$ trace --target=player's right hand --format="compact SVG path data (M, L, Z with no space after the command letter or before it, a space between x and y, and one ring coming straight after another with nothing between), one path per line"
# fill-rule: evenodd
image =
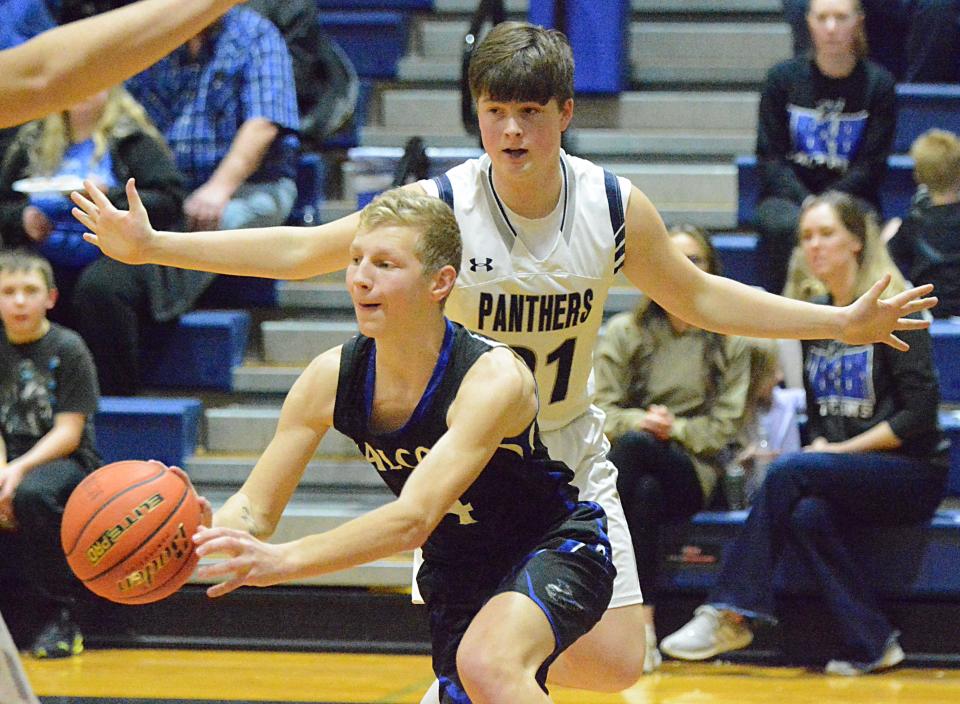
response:
M148 262L147 253L151 240L156 235L136 188L134 178L129 178L125 186L130 208L126 211L117 209L97 186L89 180L83 181L87 196L75 191L71 195L71 199L76 206L71 212L76 219L90 231L83 234L86 241L100 248L107 256L128 264L140 264Z

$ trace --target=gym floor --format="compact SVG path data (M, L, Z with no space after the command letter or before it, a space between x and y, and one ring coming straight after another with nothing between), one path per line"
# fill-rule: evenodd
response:
M433 679L428 656L418 656L139 649L135 650L91 650L75 658L56 661L24 660L27 677L44 704L416 704ZM802 668L777 668L711 663L696 664L667 662L657 674L643 678L637 685L620 694L602 694L555 688L550 692L557 704L770 704L941 704L960 701L960 670L900 668L887 673L859 678L828 677Z

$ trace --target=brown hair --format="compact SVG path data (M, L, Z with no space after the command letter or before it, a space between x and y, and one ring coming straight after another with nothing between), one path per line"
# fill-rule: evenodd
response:
M504 22L495 26L475 49L469 65L468 76L471 93L475 101L485 96L497 101L530 101L545 105L554 98L560 107L573 97L574 60L569 43L561 32L522 22Z
M0 273L36 272L40 274L49 290L56 289L55 279L51 265L44 257L25 249L13 249L0 252Z
M931 129L924 133L913 142L909 152L915 163L914 170L916 181L928 187L931 192L943 193L960 190L960 141L954 133L945 130Z
M866 292L879 279L887 273L891 274L891 282L881 295L886 298L908 289L906 281L894 262L882 240L875 213L861 201L846 193L838 191L828 191L816 196L808 197L803 203L798 224L798 238L800 231L800 225L806 212L820 205L829 206L843 227L862 244L858 259L858 269L854 284L853 297L857 298ZM791 263L792 271L788 271L788 280L784 296L809 301L813 290L825 291L821 283L818 290L816 279L808 270L803 255L795 250Z

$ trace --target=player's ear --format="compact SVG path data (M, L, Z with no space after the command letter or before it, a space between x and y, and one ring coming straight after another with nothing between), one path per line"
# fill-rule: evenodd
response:
M445 300L449 295L453 288L457 277L457 273L454 267L450 265L446 265L436 272L433 277L433 282L431 288L431 295L434 300L438 302Z
M566 130L572 120L574 107L574 101L572 98L568 98L563 104L559 106L561 119L561 132Z
M59 297L59 293L58 289L54 288L49 288L47 295L46 310L52 310L56 303Z

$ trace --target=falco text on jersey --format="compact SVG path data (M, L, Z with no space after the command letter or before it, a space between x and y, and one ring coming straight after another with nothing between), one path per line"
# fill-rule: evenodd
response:
M548 295L502 294L480 293L478 320L479 331L505 332L545 332L570 328L585 322L588 318L591 311L594 292L588 288L583 293L575 292Z

